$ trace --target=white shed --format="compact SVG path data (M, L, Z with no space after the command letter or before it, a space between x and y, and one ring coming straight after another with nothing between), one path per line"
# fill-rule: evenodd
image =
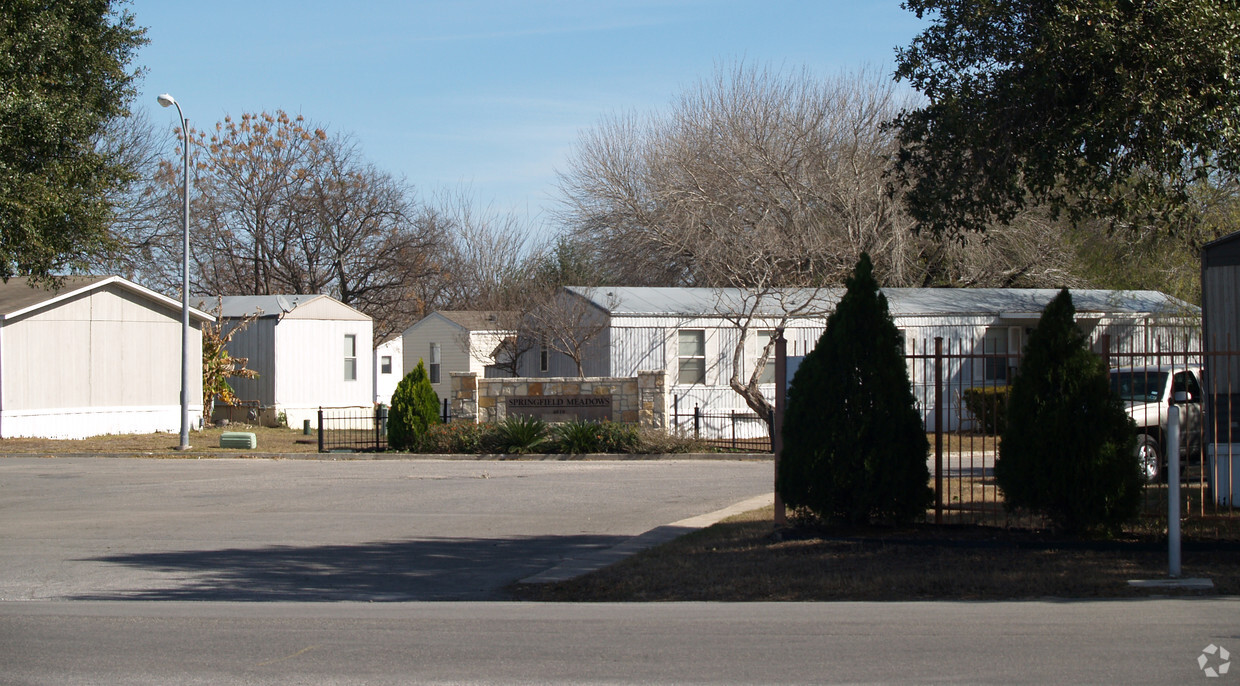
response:
M695 405L714 411L749 412L742 400L728 385L733 369L733 352L740 342L739 313L755 312L744 344L741 377L747 380L784 309L806 303L815 315L794 317L785 324L789 355L804 355L815 346L825 327L825 320L844 293L843 289L787 290L755 302L753 295L738 289L612 287L587 288L568 287L560 295L565 307L576 308L575 318L591 336L583 366L586 376L626 377L641 371L666 371L669 411L690 412ZM942 337L948 349L967 354L1018 355L1046 305L1059 291L1054 289L946 289L882 288L897 327L903 332L906 355L933 353L934 337ZM1078 324L1094 340L1104 334L1110 335L1112 351L1144 351L1196 345L1182 340L1187 336L1197 340L1200 309L1173 297L1154 291L1072 290ZM1004 364L1000 358L949 361L945 370L948 383L957 388L1005 382L1016 357ZM551 351L522 358L522 377L563 377L576 375L576 366L562 354ZM929 365L909 359L910 375L921 407L929 419L933 406L932 379L928 378ZM769 399L774 397L773 364L768 364L763 375L771 381L761 387Z
M373 370L375 394L374 399L375 404L382 404L390 406L392 397L398 384L403 377L403 338L399 336L394 336L374 347Z
M403 334L404 373L414 370L420 360L424 363L433 388L441 400L450 396L450 372L474 372L481 376L497 375L495 355L505 340L516 336L513 331L505 328L503 322L509 319L504 313L475 311L435 311L406 329Z
M374 383L371 371L373 347L373 323L371 317L327 295L273 295L269 296L226 296L221 299L221 319L235 322L253 313L262 313L249 327L235 335L227 347L230 356L248 358L248 368L259 372L256 379L229 379L238 398L257 410L264 424L277 424L282 413L288 427L297 428L307 419L316 425L318 408L350 408L369 409L373 407ZM209 308L213 300L203 304Z
M182 303L116 276L67 276L57 291L32 288L26 278L14 277L0 285L0 437L78 438L101 434L179 432L182 352ZM198 309L190 310L189 362L191 370L189 396L190 424L197 427L201 420L201 326L214 318Z

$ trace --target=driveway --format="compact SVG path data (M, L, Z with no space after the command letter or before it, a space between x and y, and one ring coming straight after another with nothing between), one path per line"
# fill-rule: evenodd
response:
M93 600L372 601L501 599L506 584L553 569L566 560L603 553L657 527L714 511L771 491L771 462L717 461L547 462L404 461L198 460L74 458L4 458L0 460L0 600Z

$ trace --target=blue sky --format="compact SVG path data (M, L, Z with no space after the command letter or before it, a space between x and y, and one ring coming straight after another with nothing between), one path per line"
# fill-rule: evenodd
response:
M564 167L579 134L608 115L661 110L683 89L735 62L797 70L804 67L823 76L870 67L892 71L895 47L907 44L923 25L896 0L602 0L339 2L134 0L129 7L151 41L138 54L136 63L147 69L136 104L158 125L175 125L175 110L162 110L155 101L158 93L173 93L193 127L206 128L228 115L281 109L302 115L330 131L354 135L369 162L412 183L423 200L442 190L467 189L477 203L544 222L555 203L555 171Z

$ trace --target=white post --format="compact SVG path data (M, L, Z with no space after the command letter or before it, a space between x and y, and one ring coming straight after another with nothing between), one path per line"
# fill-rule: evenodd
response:
M165 93L158 96L157 100L162 107L175 106L180 120L183 140L183 215L182 236L183 240L182 265L182 313L181 380L180 405L180 441L177 450L183 451L191 449L188 441L189 425L189 398L190 376L189 353L189 223L189 152L188 123L178 102L169 94Z
M1170 578L1178 578L1181 574L1180 488L1180 463L1179 446L1180 408L1173 404L1169 409L1167 436L1166 443L1167 461L1169 574Z

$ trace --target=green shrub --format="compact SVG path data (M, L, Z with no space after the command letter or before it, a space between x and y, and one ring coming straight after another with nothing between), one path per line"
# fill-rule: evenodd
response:
M439 424L428 427L419 444L418 451L423 453L446 454L475 454L486 451L483 447L488 444L487 438L493 431L492 425L469 422L456 422L447 424Z
M877 517L903 523L924 515L932 500L927 463L928 443L908 377L901 340L873 274L870 258L863 253L840 301L816 347L805 357L790 385L783 432L784 448L775 485L788 506L806 509L818 517L859 525Z
M977 421L982 432L989 435L997 435L1001 434L1006 425L1007 408L1010 389L1007 385L966 388L962 393L964 405Z
M630 424L617 423L608 421L602 422L574 420L559 424L554 429L554 438L557 449L561 452L571 454L604 453L632 453L638 449L640 442L637 428Z
M1101 358L1089 350L1085 336L1075 326L1072 299L1066 288L1047 306L1029 341L1018 373L1011 385L1007 419L995 468L996 481L1003 492L1006 506L1043 514L1059 529L1069 533L1085 533L1100 529L1113 533L1140 513L1143 482L1134 453L1136 429L1119 398L1111 391L1107 370Z
M541 448L549 443L550 435L548 425L541 419L536 417L519 415L508 417L496 426L495 437L495 448L497 452L508 454L527 454L539 452Z
M407 450L416 448L429 427L440 423L439 400L431 385L423 363L420 359L418 365L399 382L393 395L388 422L388 438L389 448L395 450Z

